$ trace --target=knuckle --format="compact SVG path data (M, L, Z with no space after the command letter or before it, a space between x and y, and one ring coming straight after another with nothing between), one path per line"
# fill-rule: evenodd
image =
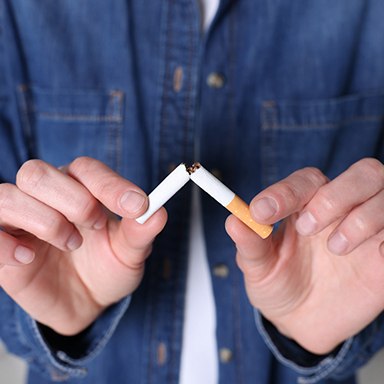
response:
M310 182L316 186L320 186L325 184L328 182L328 178L317 168L313 167L308 167L304 169L306 177Z
M12 203L12 201L11 197L14 186L10 184L5 183L0 185L0 219L4 211L9 209Z
M283 181L282 181L279 186L279 195L283 198L278 200L282 201L286 207L294 205L295 205L299 202L300 198L298 191L295 189L293 185L287 182Z
M65 221L59 213L54 212L49 215L49 217L45 217L43 220L36 224L35 228L37 236L51 243L56 242L57 238L62 238L65 234Z
M320 208L329 212L337 211L336 210L338 207L339 203L335 198L335 197L327 186L322 186L324 187L320 187L316 194L316 197L317 205L322 207Z
M384 165L378 160L374 158L364 158L354 165L358 167L359 167L360 171L369 178L373 180L379 181L383 186L384 184Z
M105 197L111 194L114 190L115 186L119 185L121 181L119 177L120 176L115 175L111 174L113 175L109 175L103 179L97 181L99 182L94 185L94 190L97 195L101 197Z
M21 189L28 188L33 188L39 184L46 175L46 169L45 164L42 160L30 160L24 163L21 167L17 173L16 178L16 183Z
M369 221L365 219L362 215L355 214L353 218L352 216L352 224L360 233L365 234L372 231L373 230L373 226L369 224Z
M88 196L82 196L84 197L79 197L75 204L74 203L73 208L70 213L70 218L75 222L86 222L94 216L96 212L98 204L97 204L96 200Z
M317 191L325 185L328 181L327 177L318 169L314 167L307 167L297 171L279 183L277 192L282 198L278 200L283 204L282 209L295 206L302 206L308 202Z
M372 236L370 235L376 234L382 230L383 224L382 220L377 217L373 217L364 212L360 212L360 210L357 210L351 214L351 224L354 228L357 233L361 234L365 237Z
M71 174L76 176L81 174L85 171L87 171L98 161L89 157L85 156L75 158L68 167L70 171Z

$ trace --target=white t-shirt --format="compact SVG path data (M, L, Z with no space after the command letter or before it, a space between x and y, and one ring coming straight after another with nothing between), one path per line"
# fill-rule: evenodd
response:
M216 384L218 380L217 364L216 321L216 317L214 299L211 282L211 278L207 260L204 236L201 216L200 191L197 186L193 186L192 213L190 232L190 238L188 254L188 270L182 346L180 379L179 384L194 384L198 383L211 384Z
M199 1L202 15L202 25L204 30L207 30L213 19L217 11L219 4L220 0L197 0Z
M193 195L189 250L188 255L188 268L185 315L183 334L180 379L179 384L194 384L198 383L213 384L218 383L218 358L216 336L216 317L210 270L208 266L201 214L200 190L194 186ZM217 10L220 0L199 0L202 13L202 27L207 30Z

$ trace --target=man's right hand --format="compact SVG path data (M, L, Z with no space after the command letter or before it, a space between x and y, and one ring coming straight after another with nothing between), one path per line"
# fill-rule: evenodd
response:
M118 175L99 161L84 157L75 160L63 171L39 160L31 160L24 164L18 172L16 184L0 184L0 283L3 289L36 320L64 335L74 335L90 325L105 308L123 297L132 293L139 285L143 276L145 260L150 255L152 241L163 228L168 217L163 207L143 225L133 220L145 212L148 205L147 197L141 189ZM117 219L113 214L120 216L121 220Z

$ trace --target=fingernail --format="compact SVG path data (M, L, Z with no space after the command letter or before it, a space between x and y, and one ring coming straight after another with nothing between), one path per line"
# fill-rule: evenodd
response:
M81 246L83 240L79 233L76 230L69 238L66 245L69 250L72 251L76 250L77 249Z
M328 248L331 252L335 254L340 255L344 254L347 250L349 246L349 244L348 240L342 233L338 232L336 232L328 241Z
M120 205L124 210L133 215L134 214L139 212L142 208L146 202L146 197L140 193L134 191L130 191L125 193L122 197L120 201Z
M302 235L310 235L314 233L317 229L318 224L314 216L309 212L304 212L298 219L296 222L296 230Z
M35 257L35 253L30 249L23 246L17 246L14 252L14 256L17 261L23 264L29 264L33 261Z
M271 198L266 197L259 200L252 204L252 212L255 218L261 220L266 220L272 217L277 211L278 206L275 200Z
M93 226L93 229L98 230L99 230L105 227L107 220L107 218L105 214L103 214L95 223Z

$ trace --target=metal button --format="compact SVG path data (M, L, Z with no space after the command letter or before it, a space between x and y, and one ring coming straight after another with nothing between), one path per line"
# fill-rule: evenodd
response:
M223 87L225 83L225 79L224 78L221 74L214 72L212 73L210 73L207 78L207 85L212 88L216 88L218 89Z
M183 82L183 69L181 66L177 66L174 72L173 81L173 88L175 92L180 92L182 88Z
M157 364L160 366L164 365L166 363L167 357L167 348L165 343L164 342L160 342L158 345L157 352Z
M213 275L217 277L224 278L228 277L229 273L229 269L227 265L223 264L218 264L213 267Z
M163 261L162 276L164 280L168 280L171 278L172 274L172 263L170 259L171 258L165 257Z
M223 363L228 363L232 360L233 356L233 354L231 350L227 348L222 348L219 350L219 354L220 362Z

